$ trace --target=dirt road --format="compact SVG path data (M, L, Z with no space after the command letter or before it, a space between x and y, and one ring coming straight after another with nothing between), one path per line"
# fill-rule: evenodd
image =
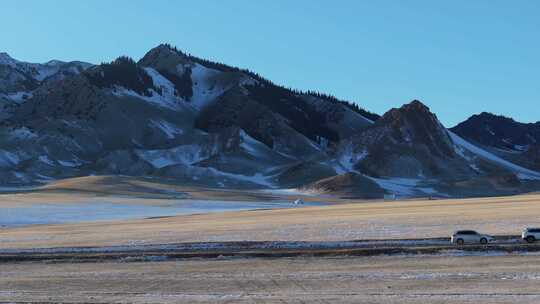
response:
M526 243L518 236L497 236L495 240L486 245L476 244L455 245L447 238L386 240L357 240L333 242L277 242L273 241L261 242L224 242L161 244L125 246L37 248L29 249L0 249L0 263L29 262L47 262L62 263L110 261L136 261L171 260L201 258L209 259L226 257L247 258L327 257L352 256L408 255L445 254L485 255L500 254L523 254L540 253L540 243Z

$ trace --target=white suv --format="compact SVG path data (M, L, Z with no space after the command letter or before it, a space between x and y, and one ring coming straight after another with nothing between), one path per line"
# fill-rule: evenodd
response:
M524 228L522 232L522 239L529 243L532 243L538 240L540 240L540 228Z
M494 237L487 235L478 233L478 232L471 230L459 230L461 231L457 231L452 235L451 240L451 242L460 245L462 245L466 243L472 243L487 244L490 242L494 241Z

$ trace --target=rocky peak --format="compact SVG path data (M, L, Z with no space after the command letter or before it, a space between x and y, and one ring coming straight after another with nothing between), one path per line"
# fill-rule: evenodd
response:
M189 59L187 55L166 44L160 44L160 45L152 49L145 54L143 58L139 60L139 64L143 66L148 66L153 67L160 70L165 69L169 69L174 68L179 64L184 64L189 62Z
M460 162L460 158L456 157L455 147L447 131L428 107L419 101L415 100L408 104L390 110L372 125L351 138L351 147L341 144L341 163L346 169L352 165L354 169L370 176L389 176L419 178L425 177L453 176L470 170L467 164ZM447 163L452 163L451 167Z
M390 110L384 114L380 120L380 124L402 124L409 120L413 120L418 119L425 122L436 123L438 124L438 121L435 115L431 113L430 109L421 102L417 100L414 100L408 104L406 104L399 108L395 108Z
M374 125L390 129L391 133L390 135L394 142L411 144L425 144L434 155L441 156L453 155L454 151L450 140L445 129L434 114L430 110L430 109L421 102L417 100L413 101L399 108L390 110L381 117Z
M161 44L157 46L148 51L148 53L155 54L168 54L172 53L173 54L177 54L178 52L175 48L168 44Z
M415 99L408 104L403 105L402 108L410 108L420 110L426 112L430 112L430 109L424 104L420 101Z

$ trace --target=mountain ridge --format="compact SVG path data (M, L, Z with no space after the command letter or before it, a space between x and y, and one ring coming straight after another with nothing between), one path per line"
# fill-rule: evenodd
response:
M0 100L4 104L0 117L0 185L28 185L68 177L116 174L170 179L179 183L209 187L258 189L303 187L366 197L382 196L385 192L402 196L434 196L487 195L524 192L537 187L540 174L536 175L537 154L531 149L530 161L500 155L488 145L475 146L475 140L458 129L456 134L445 128L427 106L417 100L388 111L380 117L353 104L322 93L293 90L277 85L253 72L206 60L184 53L166 44L162 44L148 51L139 61L123 56L109 63L90 65L73 62L49 61L48 77L40 77L44 64L32 66L35 70L32 75L20 72L25 63L0 62L0 87ZM27 79L33 79L32 86L24 86ZM27 97L14 99L14 92Z

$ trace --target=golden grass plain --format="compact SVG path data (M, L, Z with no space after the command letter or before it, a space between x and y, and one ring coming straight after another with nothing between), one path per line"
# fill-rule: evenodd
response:
M492 234L519 234L524 226L540 226L540 194L514 196L460 199L386 201L371 201L336 199L325 197L305 196L305 200L322 201L329 204L324 206L188 215L132 220L85 222L69 224L43 225L0 229L0 248L15 248L89 246L100 246L194 242L233 241L338 241L342 240L447 237L455 229L475 229ZM220 191L213 189L199 189L154 182L142 179L123 179L111 181L109 177L90 177L80 179L61 181L29 192L1 194L0 211L3 206L22 206L52 202L71 203L96 198L110 202L124 202L144 204L168 204L172 189L176 193L186 193L190 198L230 200L263 200L282 199L293 200L297 195L284 196L255 191ZM147 191L145 196L138 192L143 188ZM104 188L103 183L117 185Z

